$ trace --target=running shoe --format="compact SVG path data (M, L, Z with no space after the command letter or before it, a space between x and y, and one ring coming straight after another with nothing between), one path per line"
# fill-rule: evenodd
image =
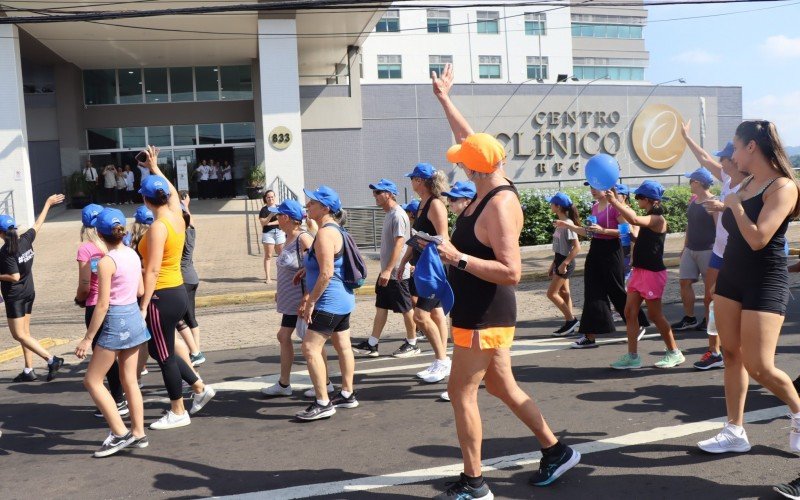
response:
M708 350L702 357L701 359L693 364L694 368L701 370L707 370L715 368L724 368L724 361L721 353L714 353Z
M445 361L434 360L435 365L432 370L428 372L422 377L421 377L424 382L429 383L436 383L440 382L446 378L449 374L450 370L450 365Z
M371 357L379 357L378 346L379 345L371 346L368 341L369 340L365 340L352 347L354 353L361 355L365 355Z
M800 500L800 475L798 478L788 483L780 484L773 487L773 490L778 493L784 497L794 500Z
M147 368L146 367L141 371L140 376L142 376L147 375L149 372Z
M741 453L748 452L751 448L746 433L743 428L740 436L736 434L731 423L726 423L722 431L715 436L711 438L697 443L698 447L705 452L717 454L731 452Z
M296 413L295 417L300 420L307 421L329 418L337 412L331 401L325 406L320 405L316 400L308 406L306 410Z
M616 361L610 364L610 367L617 370L621 370L638 369L642 367L642 362L640 356L634 356L630 353L627 353L622 356Z
M681 331L688 330L694 328L698 326L698 320L694 317L684 316L681 320L675 323L671 324L671 328L675 331Z
M130 412L128 406L127 401L123 400L123 401L116 403L117 410L120 416L123 417L129 415ZM104 418L102 414L99 409L93 413L94 417L99 418Z
M568 446L564 446L563 452L556 456L551 456L543 455L540 464L539 470L533 474L529 481L533 486L546 486L552 483L571 468L578 464L581 458L580 453Z
M574 349L579 349L594 348L598 347L595 340L591 340L584 335L575 342L569 346Z
M291 385L284 387L280 385L281 384L277 382L271 386L267 387L261 389L262 394L269 397L288 396L292 396L292 390Z
M790 450L794 452L800 452L800 417L795 418L790 413L789 415L791 422L790 435L789 433Z
M216 390L210 385L206 385L201 393L195 393L193 396L193 404L189 412L190 415L193 415L200 411L216 394Z
M561 327L552 333L552 337L561 337L571 335L574 331L579 325L579 319L575 318L570 321L566 321Z
M623 318L622 317L618 312L614 311L612 314L612 321L615 322L624 322Z
M421 378L421 379L428 375L437 365L437 360L433 359L435 360L430 364L428 368L419 372L415 375L417 378Z
M448 391L444 391L440 396L441 399L445 401L450 401L450 397Z
M644 336L646 333L646 327L640 327L639 330L637 337L637 341L641 341Z
M190 359L193 367L199 366L199 365L203 364L206 360L206 359L203 352L200 352L195 355L194 354L190 354Z
M55 377L57 372L60 370L64 363L64 359L56 356L54 356L52 362L48 364L48 374L46 379L48 382L53 380Z
M340 390L331 400L331 404L336 408L343 408L350 409L358 407L359 403L356 398L356 391L353 391L350 396L345 398Z
M143 436L139 438L134 437L132 442L127 446L130 448L139 448L139 449L148 447L149 445L149 441L146 435Z
M38 377L33 369L30 372L26 373L24 371L11 380L16 383L23 382L30 382L38 380Z
M685 358L680 350L673 351L667 350L664 356L658 361L654 365L655 367L660 368L671 368L679 365L685 362Z
M317 396L313 387L309 388L311 389L307 389L304 393L305 398L314 398ZM333 393L335 389L333 383L329 381L327 385L327 391L328 395Z
M392 356L398 358L405 358L415 356L421 354L421 348L417 345L411 345L406 339L401 346L397 350L392 353Z
M426 340L427 338L424 333L420 330L417 330L416 333L416 339L419 340Z
M131 444L134 439L130 431L123 436L117 436L112 433L111 432L102 444L99 450L94 453L94 457L99 458L110 456L125 448Z
M479 487L474 487L470 486L466 475L461 473L459 480L445 483L446 491L434 497L434 499L444 500L448 499L459 500L494 500L494 496L484 479Z
M150 424L149 428L155 430L164 430L176 428L190 425L191 422L189 413L185 412L179 415L174 413L170 410L166 410L163 416L158 420Z
M705 317L697 326L695 329L698 331L705 332L707 332L707 323Z

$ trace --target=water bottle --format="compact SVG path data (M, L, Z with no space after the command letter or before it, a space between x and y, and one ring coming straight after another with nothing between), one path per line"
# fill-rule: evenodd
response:
M622 247L631 247L631 241L630 224L626 223L620 223L618 226L619 234Z
M709 304L709 316L707 324L707 334L715 336L719 334L718 333L715 322L714 305L712 300Z
M99 259L93 257L90 261L90 266L92 275L93 274L97 274L98 270L98 263Z
M596 225L598 221L597 217L593 215L591 215L586 218L586 224L587 226ZM589 239L593 238L593 232L587 229L586 230L586 235Z

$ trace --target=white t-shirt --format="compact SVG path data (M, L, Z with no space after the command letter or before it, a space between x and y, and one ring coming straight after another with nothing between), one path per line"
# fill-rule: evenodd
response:
M141 166L142 165L137 165L137 167L140 171L141 175L141 181L144 181L150 174L151 176L149 168Z
M126 189L128 191L132 191L134 188L134 174L132 171L128 171L124 173L125 177Z
M199 181L208 181L209 179L210 169L211 171L210 166L206 165L200 165L197 170L201 173Z
M84 167L83 172L86 181L91 182L96 182L98 178L97 172L95 168L93 167Z
M716 235L713 247L712 249L713 253L719 257L723 257L728 238L728 233L723 226L722 221L722 215L720 212L716 222ZM742 184L741 182L731 189L731 178L723 170L722 175L723 182L720 195L720 201L724 201L725 197L729 194L738 192Z
M232 180L232 168L229 164L228 166L222 168L223 176L223 180L228 181Z

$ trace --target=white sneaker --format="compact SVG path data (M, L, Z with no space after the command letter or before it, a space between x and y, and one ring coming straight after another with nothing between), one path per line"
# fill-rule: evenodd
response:
M430 364L428 368L417 373L416 376L418 378L423 379L427 376L437 367L438 363L438 361L434 359L434 361Z
M271 386L267 387L261 389L261 393L265 396L273 397L280 396L292 396L292 390L291 385L283 387L277 382Z
M444 391L440 396L441 399L445 401L450 401L450 399L448 391Z
M429 372L425 374L425 376L421 377L424 382L429 383L436 383L440 382L446 378L449 374L450 370L450 365L445 361L440 361L436 360L434 369Z
M146 367L141 371L140 375L143 376L148 374L149 372L147 368Z
M800 452L800 418L795 418L790 414L789 416L791 420L791 427L789 436L790 448L793 452Z
M169 409L160 419L150 424L149 428L155 430L163 430L181 427L190 425L191 422L189 413L185 412L180 415L175 414Z
M307 398L314 398L317 396L313 387L312 387L304 392L304 396ZM334 392L334 386L331 381L327 386L327 393L330 394Z
M735 452L739 453L748 452L751 448L746 433L743 428L741 436L735 434L732 424L726 423L722 431L712 438L698 442L698 447L705 452L718 454L720 453Z
M193 396L193 404L189 412L192 416L193 415L200 411L216 394L216 390L210 385L206 385L204 389L201 393L195 393Z

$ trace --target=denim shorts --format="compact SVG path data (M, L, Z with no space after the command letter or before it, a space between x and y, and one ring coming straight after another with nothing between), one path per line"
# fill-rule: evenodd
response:
M284 244L286 240L286 236L284 232L278 228L274 228L262 233L262 244L270 244L277 245Z
M105 349L115 351L136 347L150 340L150 335L137 303L126 305L111 305L105 319L97 344Z

